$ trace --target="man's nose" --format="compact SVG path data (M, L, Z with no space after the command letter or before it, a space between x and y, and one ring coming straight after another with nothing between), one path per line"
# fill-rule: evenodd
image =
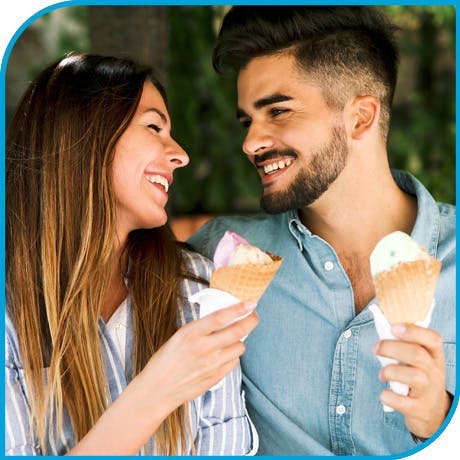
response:
M274 146L274 139L268 130L263 126L259 124L255 124L254 121L249 128L245 139L242 147L247 156L251 156L262 153L265 149L272 149Z

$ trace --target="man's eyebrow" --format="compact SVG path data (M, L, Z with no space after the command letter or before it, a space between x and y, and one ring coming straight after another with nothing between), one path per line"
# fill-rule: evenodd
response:
M159 115L163 123L167 124L167 118L165 114L160 110L156 108L150 108L145 110L141 113L145 114L150 112L154 112Z
M269 96L262 98L258 100L254 103L254 108L259 110L267 106L275 103L289 101L293 99L292 97L281 93L276 93ZM238 108L236 114L238 119L241 118L248 117L247 113L242 109Z
M258 100L253 104L256 109L260 109L268 105L274 104L275 103L289 101L293 99L292 97L279 93L275 93L275 94L262 98Z

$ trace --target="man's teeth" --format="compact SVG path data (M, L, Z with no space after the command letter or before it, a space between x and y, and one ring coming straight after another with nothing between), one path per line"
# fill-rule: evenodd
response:
M168 192L169 186L167 179L160 175L155 175L153 176L146 176L147 180L152 183L156 183L162 185L166 192Z
M292 162L292 160L288 158L289 159L282 160L266 165L263 167L265 174L268 174L279 169L283 169L286 167L290 166Z

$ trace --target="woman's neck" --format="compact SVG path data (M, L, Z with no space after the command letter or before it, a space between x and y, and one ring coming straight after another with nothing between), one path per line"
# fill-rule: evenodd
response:
M123 267L125 267L125 260L126 256L121 248L119 246L116 250L112 272L108 288L105 293L100 313L104 321L107 322L115 311L125 299L128 293L124 278Z

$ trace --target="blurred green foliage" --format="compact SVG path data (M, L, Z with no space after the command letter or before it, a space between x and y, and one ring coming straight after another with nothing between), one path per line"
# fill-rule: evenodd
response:
M189 153L191 160L189 167L176 171L172 209L175 214L192 213L217 213L254 210L258 206L259 196L259 177L243 155L241 148L243 133L236 119L236 96L234 79L217 76L211 66L211 56L216 37L218 18L222 13L222 7L185 7L171 7L169 11L170 29L170 38L168 80L168 94L173 125L173 134Z
M400 36L401 56L400 87L395 99L391 136L389 144L389 153L390 163L395 167L409 170L425 184L437 200L455 204L455 18L455 7L451 6L405 6L386 7L388 12L402 29Z
M170 211L174 215L201 213L221 213L250 212L258 209L260 190L258 175L246 159L241 149L244 133L236 119L236 91L234 78L218 76L211 67L211 55L222 17L228 7L220 6L175 6L168 7L170 39L168 54L168 95L174 137L189 153L191 161L189 166L176 172ZM395 97L392 127L389 143L390 164L396 168L409 170L427 186L437 200L455 203L455 6L386 6L382 7L401 28L399 39L401 50L401 61L399 81ZM11 81L29 80L47 63L68 51L87 51L91 49L88 30L88 6L74 6L57 9L43 16L30 25L29 37L25 36L22 48L30 51L15 73L11 71ZM31 56L30 40L36 40L38 36L43 37L42 54L35 52ZM17 45L21 45L22 36Z
M258 209L260 182L253 168L245 158L241 146L244 134L235 118L236 100L234 79L216 75L210 65L213 45L224 7L212 7L174 6L169 11L171 38L169 57L169 71L168 90L175 138L189 151L191 161L190 166L177 172L172 210L174 214L199 213L223 213L244 212ZM455 203L455 8L451 6L388 6L383 8L400 28L401 63L399 85L396 93L389 149L390 165L395 168L409 170L427 186L437 200Z

